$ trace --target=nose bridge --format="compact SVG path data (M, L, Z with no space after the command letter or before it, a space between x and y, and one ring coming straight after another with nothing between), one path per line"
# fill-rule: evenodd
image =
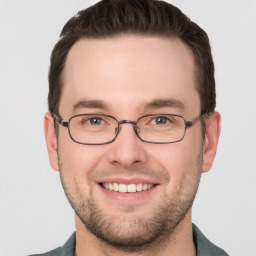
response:
M118 122L118 134L116 135L118 135L121 129L121 125L124 124L132 124L136 135L138 136L136 122L135 121L127 120L122 120Z
M146 161L147 157L144 146L143 146L142 142L139 142L137 135L138 137L138 135L136 131L136 122L134 121L127 120L123 120L118 122L118 133L116 139L116 140L111 146L111 150L108 151L109 160L113 163L112 164L123 166L129 166L133 164L140 164ZM134 127L133 128L134 131L131 131L131 127L127 126L123 128L123 133L119 134L121 127L122 124L130 124ZM136 132L133 135L132 132Z

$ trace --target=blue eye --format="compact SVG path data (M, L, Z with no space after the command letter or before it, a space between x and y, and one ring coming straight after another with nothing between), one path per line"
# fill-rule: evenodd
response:
M100 125L104 122L101 118L93 117L91 118L89 118L88 121L91 125Z
M160 125L165 124L169 121L168 118L167 118L163 116L159 116L153 119L155 122L155 124L159 124Z

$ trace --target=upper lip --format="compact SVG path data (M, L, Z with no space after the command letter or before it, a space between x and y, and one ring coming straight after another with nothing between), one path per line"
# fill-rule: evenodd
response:
M105 178L98 181L96 182L99 183L109 183L126 184L158 184L158 182L151 180L147 178L142 178L136 177L132 178L116 177L108 177L110 178Z

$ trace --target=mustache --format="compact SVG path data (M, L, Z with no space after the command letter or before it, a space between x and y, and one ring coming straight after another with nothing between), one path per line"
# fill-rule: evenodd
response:
M167 171L163 169L159 170L154 169L143 166L132 166L125 168L114 166L114 167L99 169L92 170L89 175L89 178L92 180L104 179L116 176L125 177L127 178L136 176L138 177L149 178L150 180L154 180L157 183L164 183L169 182L170 178L170 176Z

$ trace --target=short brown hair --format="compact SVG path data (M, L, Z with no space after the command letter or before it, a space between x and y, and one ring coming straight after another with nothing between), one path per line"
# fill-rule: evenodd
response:
M197 88L200 96L201 108L201 113L210 113L214 111L216 103L215 83L214 74L214 67L209 40L206 32L193 22L176 7L163 1L151 0L103 0L86 9L79 12L66 23L60 35L60 38L53 50L51 56L51 62L49 72L49 87L48 104L50 112L58 115L59 105L63 85L62 74L68 53L75 42L82 38L93 38L99 39L113 37L125 34L136 34L148 36L173 37L177 37L189 47L193 53L196 68Z

